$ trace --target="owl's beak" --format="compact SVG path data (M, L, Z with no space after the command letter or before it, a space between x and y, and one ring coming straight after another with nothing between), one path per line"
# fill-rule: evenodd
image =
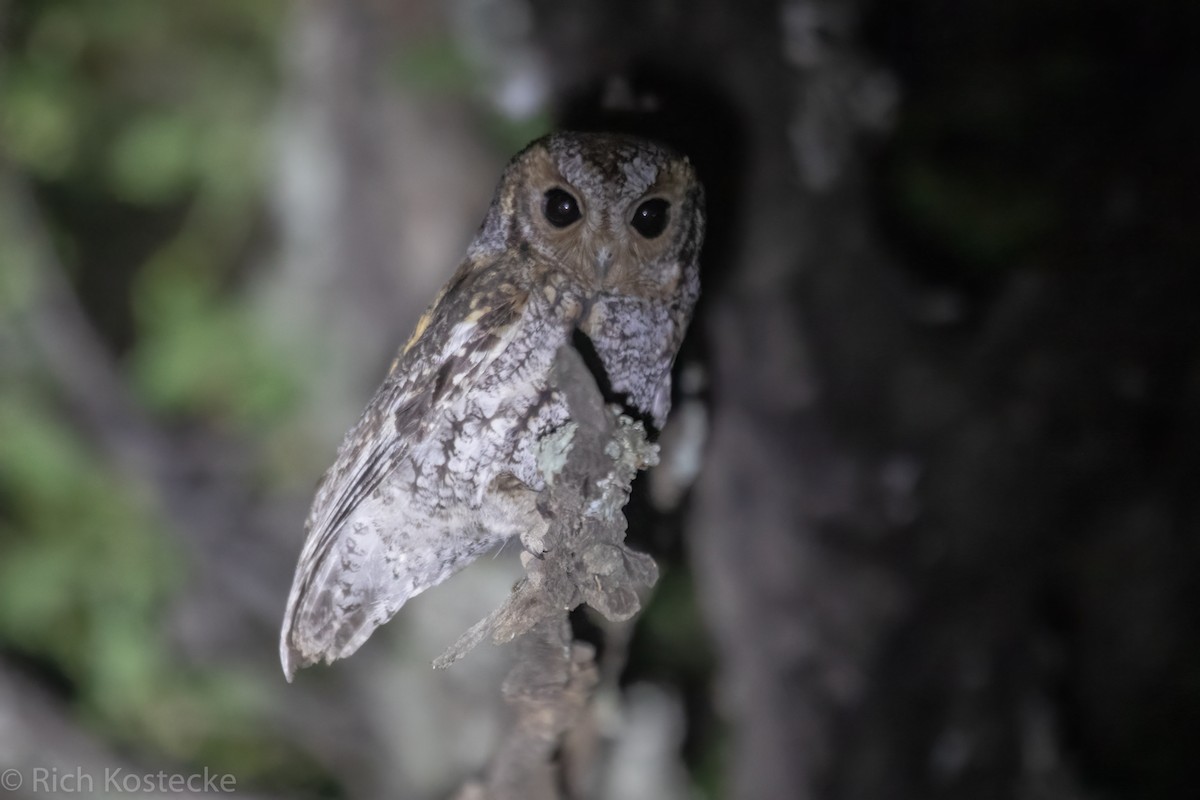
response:
M603 283L613 262L614 258L614 253L612 248L607 246L601 246L596 253L596 267L598 276Z

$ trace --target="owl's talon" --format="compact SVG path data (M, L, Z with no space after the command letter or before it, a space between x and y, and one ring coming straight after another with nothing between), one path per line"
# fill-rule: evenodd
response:
M522 532L519 537L524 550L537 559L542 559L547 550L545 542L546 535L548 531L548 523L543 523L534 528L529 528Z

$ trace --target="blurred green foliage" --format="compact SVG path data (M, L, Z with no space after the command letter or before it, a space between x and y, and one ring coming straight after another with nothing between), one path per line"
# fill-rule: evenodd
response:
M262 470L289 468L271 455L273 433L286 429L300 388L292 364L274 345L246 289L264 240L264 192L279 85L279 38L290 6L282 0L207 0L203 2L33 0L0 5L0 169L29 184L65 274L141 406L166 424L195 425L264 447ZM259 677L228 666L190 666L174 652L168 634L172 601L188 579L188 554L148 491L111 466L75 422L57 387L11 322L31 313L42 287L38 253L5 191L0 193L0 529L0 650L59 682L88 729L151 764L158 760L236 774L241 785L332 789L327 778L270 731L277 714ZM442 36L397 51L390 75L407 90L444 97L467 97L480 82L452 40ZM482 113L480 123L508 151L549 128L546 118L516 124Z
M199 4L135 0L113 3L48 1L7 3L0 12L0 165L21 175L34 188L64 266L85 304L121 302L131 330L128 342L109 342L123 353L130 384L146 407L166 417L202 419L205 424L249 430L285 416L297 389L285 364L268 349L238 284L258 236L272 101L277 91L276 40L286 5L278 0L207 0ZM164 632L173 592L187 579L185 554L146 493L106 462L75 426L34 357L17 347L0 360L0 647L59 679L93 732L146 755L288 785L314 777L268 731L262 690L255 678L228 668L187 668L173 652ZM0 312L12 321L29 312L41 277L9 207L0 201ZM110 288L125 280L128 290L93 299L86 287ZM67 224L71 220L123 219L128 227ZM139 250L112 248L114 239L145 239ZM0 325L6 347L13 332Z
M151 407L164 412L200 416L246 430L270 425L290 408L297 387L283 361L275 357L242 298L223 295L215 279L217 268L205 262L211 255L196 242L176 242L163 247L142 269L134 286L133 309L140 337L131 361L133 382Z
M81 442L31 380L26 386L5 381L0 397L0 487L4 509L0 522L0 646L56 674L69 686L81 717L106 737L174 762L203 764L233 772L245 781L297 775L286 750L264 733L262 688L249 676L229 670L186 668L174 657L164 636L165 613L173 592L186 578L183 556L144 498Z

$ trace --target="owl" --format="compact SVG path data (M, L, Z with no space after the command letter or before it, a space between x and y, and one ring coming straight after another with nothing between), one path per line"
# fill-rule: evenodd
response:
M289 682L298 668L351 655L410 598L439 583L486 551L515 536L536 555L548 525L535 503L544 483L537 467L538 443L570 421L565 400L552 384L552 364L559 347L586 337L599 383L631 411L661 428L671 404L671 368L699 294L698 258L705 224L703 190L688 159L648 140L611 134L558 132L537 140L513 158L505 169L488 212L461 265L421 318L317 489L282 626L280 659Z

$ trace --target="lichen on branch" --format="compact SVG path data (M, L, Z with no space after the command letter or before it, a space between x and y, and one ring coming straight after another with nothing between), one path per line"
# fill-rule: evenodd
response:
M652 558L625 545L626 522L622 510L628 500L632 482L640 470L658 463L657 446L648 440L643 424L623 414L619 407L605 404L595 381L577 350L566 344L557 353L553 373L554 388L563 394L570 410L571 422L539 444L538 464L547 485L538 498L539 511L550 521L541 556L522 553L526 574L500 608L468 630L433 665L438 668L447 667L488 636L497 644L508 642L547 619L562 616L584 602L613 622L628 620L641 608L637 590L654 585L659 573Z

